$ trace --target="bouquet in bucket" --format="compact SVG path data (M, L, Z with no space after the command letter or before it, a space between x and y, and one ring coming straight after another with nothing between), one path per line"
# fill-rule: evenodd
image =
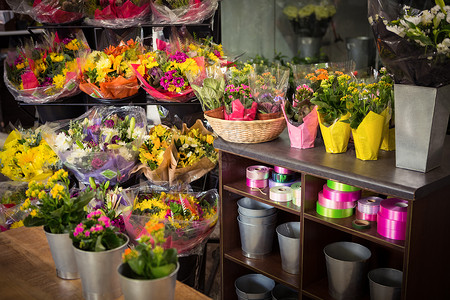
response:
M15 181L24 181L29 182L33 180L38 181L44 180L53 175L53 173L62 167L59 159L57 155L43 138L43 133L40 128L34 129L30 129L26 130L22 129L15 129L9 134L0 153L0 165L2 174Z
M79 181L88 184L90 176L97 182L109 181L113 184L125 182L130 176L130 172L136 163L140 147L147 129L147 121L145 112L143 108L134 106L122 107L105 107L94 107L78 118L69 122L69 124L59 124L47 132L46 139L58 155L65 166L73 172Z
M5 60L5 71L4 75L5 85L17 101L22 101L28 103L43 103L55 101L60 98L72 96L78 93L79 78L78 58L86 53L89 48L81 31L69 37L62 39L56 34L48 35L44 43L35 45L31 43L27 43L15 52L10 52Z
M398 4L396 5L386 0L369 0L369 20L376 39L379 54L383 63L394 76L395 83L431 87L438 87L450 84L450 36L448 29L450 25L450 6L446 6L444 0L435 0L435 6L422 10L410 6Z
M142 235L146 235L145 224L151 219L155 219L160 223L164 225L164 237L167 239L163 246L164 249L174 248L177 249L179 255L188 255L209 236L218 220L218 204L219 196L217 190L211 190L199 193L167 192L146 186L128 190L125 197L130 197L133 204L133 210L124 218L127 232L131 240L139 239Z
M212 37L208 38L204 38L197 40L193 40L187 44L189 58L190 57L195 57L200 56L204 57L205 61L205 65L210 66L217 64L223 65L227 65L228 63L224 53L222 44L217 44L212 41Z
M51 24L61 24L73 22L79 20L83 17L83 8L84 0L7 0L6 2L15 13L30 15L36 22Z
M87 94L94 98L109 100L114 99L123 99L135 95L139 89L139 85L136 77L130 65L139 61L139 56L144 53L144 49L142 45L139 41L130 40L126 43L122 41L116 46L111 45L103 51L93 51L84 58L82 66L82 79L80 85L80 89Z
M26 182L10 181L0 182L0 187L1 191L0 196L0 232L10 229L24 226L23 225L23 219L27 216L26 212L20 210L21 204L27 199L26 192L28 185Z
M85 0L85 5L86 23L91 25L118 29L128 27L136 27L146 22L150 12L150 0L125 0L127 1L119 0Z
M213 16L218 6L218 0L156 0L151 2L152 16L152 22L155 24L179 24L200 23L204 20Z

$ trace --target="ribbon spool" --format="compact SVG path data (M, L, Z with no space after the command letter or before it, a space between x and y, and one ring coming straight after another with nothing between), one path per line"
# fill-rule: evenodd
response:
M279 202L285 202L292 201L293 193L292 189L290 187L280 186L276 186L278 187L274 187L270 188L269 198L274 201Z
M320 205L319 202L316 202L316 212L320 215L330 218L345 218L350 217L353 213L353 208L345 209L334 209L326 208Z
M371 196L373 197L369 197L363 198L358 200L358 209L361 213L373 215L378 213L380 206L380 204L383 199L379 197L377 197Z
M274 172L272 172L272 180L279 183L283 183L292 182L295 178L294 179L294 174L282 174Z
M357 209L356 212L356 219L361 220L373 221L377 221L377 214L368 214L361 212Z
M264 180L256 180L248 179L247 177L246 182L247 186L253 188L263 188L267 187L267 180L263 179Z
M343 191L347 192L358 191L360 190L360 188L337 182L338 181L327 180L327 186L331 189L339 191Z
M295 181L287 182L281 183L283 182L276 182L269 178L268 183L269 181L269 186L270 188L278 186L285 186L290 187L293 183L294 185Z
M294 174L294 172L288 169L282 167L276 166L274 166L274 170L276 173L283 174Z
M246 177L247 179L258 180L262 180L267 179L269 178L270 170L268 167L259 165L254 165L256 166L250 166L246 168Z
M301 206L301 182L296 182L290 186L292 190L293 194L293 198L292 202L297 206Z
M407 212L408 202L405 200L394 198L389 198L381 201L380 205L379 214L383 217L387 219L404 222L408 221L407 220Z
M406 222L404 222L396 220L389 219L382 216L380 212L378 212L377 217L377 232L381 235L390 239L399 240L405 240L406 234Z
M323 195L323 191L320 191L318 194L318 203L322 206L326 208L335 209L345 209L354 208L356 205L355 201L343 202L334 201L326 198Z
M369 229L371 226L369 222L365 220L353 220L352 223L352 227L358 230Z
M346 192L343 191L339 191L331 189L325 184L323 187L323 196L328 199L331 200L339 202L345 202L356 201L360 198L361 192L360 190L356 191Z

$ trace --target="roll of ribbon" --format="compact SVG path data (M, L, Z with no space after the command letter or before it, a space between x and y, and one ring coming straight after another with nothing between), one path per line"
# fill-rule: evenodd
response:
M361 212L357 209L356 212L356 219L362 220L373 221L377 221L377 214L368 214Z
M352 227L359 230L365 229L369 229L371 226L369 222L365 220L353 220L352 223Z
M350 185L349 185L337 182L338 181L327 180L327 186L331 189L339 191L345 191L349 192L354 191L358 191L361 189Z
M274 201L279 202L287 202L292 200L293 196L293 192L291 188L290 187L280 186L276 186L278 187L274 187L270 188L269 198Z
M290 186L293 192L293 198L292 202L297 206L301 206L301 182L296 182Z
M379 210L381 201L384 199L377 197L372 196L370 197L363 198L358 200L358 210L363 213L368 214L376 214Z
M282 174L274 172L272 172L272 180L276 182L282 183L291 182L295 179L294 174Z
M246 176L248 179L257 180L269 179L270 169L269 167L259 165L254 165L256 166L250 166L246 168Z
M379 214L385 218L387 219L399 221L404 222L406 222L407 218L407 212L408 202L405 200L394 198L389 198L381 201L380 205Z
M400 231L391 230L378 225L377 228L377 232L381 235L387 238L395 240L405 240L406 236L406 231L398 230Z
M323 196L328 199L331 200L341 202L357 201L360 197L361 193L361 191L356 191L346 192L334 190L330 189L326 184L323 187Z
M353 213L353 208L345 209L331 209L321 206L318 201L316 204L316 210L319 215L330 218L343 218L350 217Z
M335 201L328 199L323 196L323 191L320 191L318 194L318 201L320 205L326 208L335 209L345 209L354 208L356 205L356 201L342 202Z
M296 173L292 171L283 167L275 166L274 165L274 170L276 173L283 174L293 174Z
M404 222L396 220L389 219L381 215L381 210L379 211L377 215L377 232L381 235L390 239L399 240L404 240L406 235L406 222Z
M271 187L280 186L289 186L289 187L297 181L285 182L286 183L276 182L269 178L268 182L270 189Z
M268 182L265 179L261 180L256 180L248 179L247 177L246 182L247 186L253 188L263 188L267 187Z

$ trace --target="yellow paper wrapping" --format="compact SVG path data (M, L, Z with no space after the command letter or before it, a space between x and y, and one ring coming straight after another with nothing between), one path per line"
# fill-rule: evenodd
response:
M350 135L350 123L341 122L341 120L345 120L349 118L349 114L344 115L340 119L330 126L326 127L322 122L322 118L319 112L318 113L319 124L326 150L326 152L331 153L341 153L346 152L349 139Z
M387 108L380 114L385 117L385 121L383 127L383 136L381 145L380 149L383 150L387 151L391 151L395 150L395 128L389 128L391 117L391 112L389 108Z
M383 115L374 113L375 112L370 111L360 124L357 129L352 129L352 132L355 146L356 156L358 159L365 160L377 160L382 138L383 126L385 121L385 117Z

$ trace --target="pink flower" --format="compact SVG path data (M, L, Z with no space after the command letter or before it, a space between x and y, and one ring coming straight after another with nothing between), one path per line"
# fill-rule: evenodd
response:
M88 231L85 231L85 237L89 237L90 235L90 231L86 230Z
M32 71L30 71L21 75L23 86L24 89L31 89L36 88L39 84L39 83L35 75Z
M77 225L74 231L74 236L78 236L79 234L83 233L84 229L83 224L81 223Z
M104 164L104 162L99 158L95 157L95 159L94 157L91 163L91 165L94 169L98 169L101 168Z
M100 210L95 210L97 211L90 212L87 216L88 219L92 219L98 216L102 215L102 211Z
M103 215L104 216L102 216L97 220L102 223L103 223L105 227L109 227L111 226L111 222L109 218L108 217Z

